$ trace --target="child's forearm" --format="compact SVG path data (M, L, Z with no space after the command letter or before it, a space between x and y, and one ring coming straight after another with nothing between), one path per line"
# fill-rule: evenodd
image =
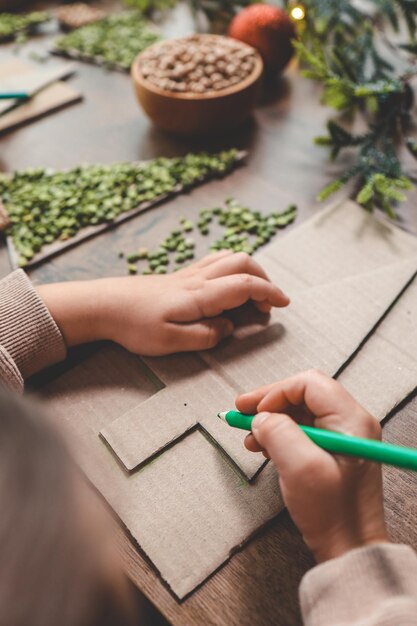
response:
M102 330L101 321L105 313L105 298L106 292L105 281L95 280L97 281L85 281L40 285L36 290L50 312L61 332L68 347L104 339Z

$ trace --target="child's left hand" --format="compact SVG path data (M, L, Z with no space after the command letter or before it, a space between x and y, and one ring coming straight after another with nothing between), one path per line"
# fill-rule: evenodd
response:
M111 278L91 281L40 286L38 291L62 332L68 346L104 339L115 341L134 353L151 356L212 348L224 337L231 335L234 329L231 321L223 316L223 312L239 307L251 299L260 311L267 312L273 307L283 307L289 305L289 299L278 287L272 284L259 264L247 254L223 251L208 256L184 269L169 275L163 275Z

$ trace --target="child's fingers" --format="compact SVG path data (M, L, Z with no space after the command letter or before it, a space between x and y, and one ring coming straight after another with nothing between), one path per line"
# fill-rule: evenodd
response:
M321 420L327 425L331 424L331 429L351 435L372 438L380 438L381 434L380 426L376 419L367 412L348 392L341 384L323 373L316 370L309 370L277 383L266 392L260 400L254 412L262 412L266 411L279 413L296 412L301 415L303 424L317 421L316 425L321 426Z
M190 265L190 268L194 268L194 269L198 268L202 269L218 262L220 259L228 257L233 255L233 250L222 250L217 252L207 255L200 260Z
M252 433L250 433L245 437L244 444L247 449L252 452L259 452L263 451L263 449L257 441Z
M254 304L255 306L260 312L265 313L270 313L271 309L272 309L271 305L267 302L255 302Z
M364 411L346 390L337 381L317 370L308 370L275 384L260 401L257 408L258 412L264 411L287 412L289 407L304 406L317 419L338 415L344 421L351 422L359 411L362 415Z
M271 383L273 384L266 385L244 394L242 394L236 399L235 404L237 409L241 412L247 414L253 414L257 413L257 407L260 402L275 385L277 383Z
M209 265L204 268L204 272L205 277L210 279L235 274L250 274L268 280L269 279L266 273L258 263L248 254L241 252L224 257L218 258L216 262Z
M211 279L234 274L247 274L254 275L269 281L269 277L263 269L251 256L246 253L241 252L232 254L225 257L218 258L216 262L211 264L203 269L205 277ZM255 302L256 309L263 313L269 313L272 307L270 303L265 302Z
M314 444L289 416L282 414L262 412L254 418L252 425L252 432L261 449L265 449L282 477L291 473L303 476L310 470L328 462L330 456Z
M203 317L210 317L218 315L224 311L239 307L249 300L260 302L267 302L273 306L280 307L287 306L289 302L288 297L277 287L265 279L247 274L235 274L230 276L226 276L207 281L199 292L195 293L198 300L198 305L201 311Z
M170 324L173 332L172 338L169 343L171 352L183 352L210 349L217 345L222 338L229 336L233 333L234 327L232 322L226 318L218 317L214 317L210 319L204 319L195 323L179 324Z
M271 459L268 453L260 446L253 435L254 434L250 434L245 438L244 443L245 447L250 451L256 453L262 452L264 457L267 459Z

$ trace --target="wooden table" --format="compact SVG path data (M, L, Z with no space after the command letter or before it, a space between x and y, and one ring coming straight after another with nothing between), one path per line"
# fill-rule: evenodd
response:
M180 214L194 218L200 209L220 203L231 194L254 208L267 211L284 209L291 201L299 205L298 224L316 211L315 195L334 175L344 163L328 164L326 151L312 144L313 137L321 133L330 112L319 104L317 87L299 76L295 65L283 77L269 86L254 118L243 127L227 136L216 136L204 141L183 140L169 136L152 127L136 103L128 76L81 63L72 83L85 94L85 101L0 138L0 168L6 171L33 166L71 167L83 162L113 162L183 154L192 149L217 149L234 146L249 150L249 164L223 180L212 182L134 219L107 233L81 245L30 273L35 283L125 274L125 262L118 258L118 251L135 249L144 238L151 247L170 231ZM162 584L155 573L125 536L121 537L127 570L134 583L156 604L171 623L180 626L250 626L294 625L300 622L297 595L299 580L313 562L289 516L284 512L237 554L201 588L182 604L178 604ZM417 548L417 476L386 468L385 473L386 513L393 540L406 542ZM410 400L389 420L384 429L385 440L417 447L417 400ZM169 32L181 34L190 30L190 21L182 11L167 26ZM417 212L412 209L415 197L402 210L404 227L417 232ZM6 275L10 269L4 244L0 243L0 276ZM30 48L43 49L48 37L30 44Z

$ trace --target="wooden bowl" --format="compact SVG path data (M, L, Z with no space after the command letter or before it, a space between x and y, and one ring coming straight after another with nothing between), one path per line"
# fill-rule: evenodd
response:
M132 66L131 74L137 98L145 112L155 125L171 133L183 135L200 135L227 130L237 126L249 117L254 110L259 98L263 68L263 63L260 55L256 52L255 66L252 72L246 79L235 85L220 91L200 94L188 92L184 93L167 91L158 87L144 78L140 69L140 54L135 60ZM153 47L161 45L165 42L157 42ZM220 36L206 35L212 39Z

